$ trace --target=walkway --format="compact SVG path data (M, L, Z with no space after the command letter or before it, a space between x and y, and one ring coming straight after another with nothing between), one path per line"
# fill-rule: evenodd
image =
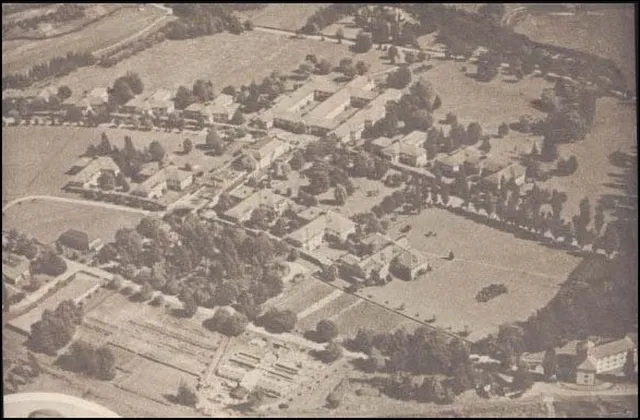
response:
M7 210L16 205L26 201L34 202L37 200L51 201L72 204L86 205L88 206L101 207L107 209L116 210L148 215L153 212L145 210L124 206L98 201L93 201L61 197L44 195L33 195L16 199L3 206L2 210L3 214Z

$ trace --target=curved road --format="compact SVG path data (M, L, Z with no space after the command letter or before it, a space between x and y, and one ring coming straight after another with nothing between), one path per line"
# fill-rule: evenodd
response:
M53 196L41 195L35 195L33 196L28 196L19 198L8 203L2 209L3 213L12 207L23 202L32 202L38 200L51 201L72 204L76 204L92 206L115 210L125 211L147 215L153 213L149 211L109 203L92 201Z

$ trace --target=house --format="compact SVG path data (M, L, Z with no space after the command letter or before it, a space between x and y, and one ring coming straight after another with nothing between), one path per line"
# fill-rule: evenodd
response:
M272 109L274 114L282 112L299 112L305 107L315 101L324 101L340 89L338 85L325 78L316 78L302 86L290 94L280 97Z
M623 367L626 361L628 352L633 352L635 365L637 370L637 334L630 334L621 339L597 345L588 339L580 345L577 350L576 383L580 385L594 385L595 381L596 375L603 373L607 373L619 370Z
M120 172L119 168L111 157L105 157L101 156L93 159L92 161L73 177L69 184L71 186L76 186L84 188L88 188L93 186L97 186L97 181L100 176L101 175L106 172L110 172L116 177Z
M146 110L150 112L153 116L158 117L166 117L175 111L175 106L173 100L174 95L172 91L165 89L158 89L150 96L146 100L144 105Z
M167 189L167 182L164 171L158 171L150 177L138 185L131 194L151 199L158 199L166 193Z
M223 123L227 123L233 116L236 111L240 106L240 104L234 102L234 97L230 95L225 94L221 94L213 100L211 104L210 111L213 121Z
M391 263L390 270L398 277L408 281L416 280L420 275L430 270L430 266L425 256L422 254L410 248L398 247L397 251L398 253Z
M159 162L153 161L155 162L149 162L141 165L140 169L136 175L134 179L138 182L142 182L148 179L152 176L159 172L161 169Z
M297 214L297 217L305 223L308 223L314 220L324 214L325 210L320 207L310 206Z
M127 114L135 114L140 115L146 113L148 110L146 106L146 98L141 95L137 95L128 101L120 107L120 112Z
M526 168L522 165L518 163L514 163L496 172L491 175L484 178L485 181L492 187L497 189L500 185L500 180L504 177L507 183L512 179L516 185L521 186L525 184Z
M342 215L329 211L324 214L316 218L306 225L293 232L287 236L288 241L294 245L309 251L318 248L322 243L325 238L342 241L346 240L348 235L355 232L355 223Z
M275 137L270 137L256 142L248 146L248 150L256 160L257 164L257 169L263 169L267 168L278 158L284 154L289 150L289 144Z
M476 148L465 148L456 151L443 158L437 159L436 163L444 176L455 178L457 174L464 164L468 175L472 174L474 172L479 172L479 163L481 159L481 154Z
M182 111L182 117L186 119L198 120L202 118L206 123L212 123L212 116L210 112L209 108L206 104L197 102L190 105Z
M165 172L167 185L168 188L177 191L183 191L193 183L193 174L192 172L179 169L176 167L169 167L165 168Z
M544 375L543 363L545 352L541 351L542 352L530 353L524 353L519 357L519 361L524 364L529 372L539 375Z
M340 258L340 267L342 274L346 277L350 277L358 281L370 281L374 271L379 279L385 279L389 273L390 265L394 257L395 247L393 243L387 243L385 246L374 253L362 259L360 259L350 254L346 254Z
M234 188L243 183L247 175L246 171L242 171L231 168L226 168L217 171L210 176L210 181L213 186L225 190L229 190Z
M340 123L336 119L321 118L305 117L304 122L306 129L307 133L315 136L322 137L326 136L333 130L338 127Z
M67 104L67 108L74 107L80 110L84 115L88 113L101 113L106 111L109 99L109 96L107 88L101 87L97 87L88 92L84 92L83 97L79 99L73 95L62 104Z
M92 158L88 157L81 157L76 161L74 162L68 172L68 174L74 175L78 173L84 169L92 160Z
M3 281L13 285L18 285L26 280L30 275L30 261L25 257L16 254L8 253L3 253L2 266L2 273Z
M384 152L392 145L397 142L397 139L394 139L384 136L375 139L369 143L372 152L376 153L384 157L391 159L392 153Z
M53 97L57 97L58 91L57 87L52 86L48 86L41 90L36 97L41 99L45 101L45 102L49 102Z
M81 251L88 251L90 248L90 242L88 234L85 232L74 229L70 229L60 235L58 239L58 243L64 246Z
M291 204L290 200L283 196L274 193L268 189L264 189L255 193L232 208L225 212L224 216L228 219L237 223L243 222L249 219L253 211L258 208L265 208L273 211L280 216Z

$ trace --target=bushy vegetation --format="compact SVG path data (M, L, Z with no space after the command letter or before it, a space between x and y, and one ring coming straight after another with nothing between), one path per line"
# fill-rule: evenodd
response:
M85 6L78 4L73 4L61 4L55 11L20 20L15 20L2 23L2 33L3 39L10 39L11 32L16 28L23 30L30 30L37 29L38 25L42 23L61 23L79 19L85 17Z
M503 284L492 284L487 286L480 290L476 296L476 300L479 302L486 302L500 295L508 292L507 287Z
M173 3L169 5L173 10L174 15L180 18L162 27L162 31L165 35L167 39L176 40L193 38L210 35L224 31L228 31L234 34L241 34L246 28L239 19L234 15L232 5L228 4L180 3Z
M81 67L88 66L94 64L95 59L90 52L82 52L76 53L70 52L63 56L55 57L44 63L34 65L26 73L14 73L4 76L2 80L2 88L5 89L13 88L20 89L28 87L34 83L50 77L60 77L68 74Z
M34 323L31 327L31 333L29 339L29 345L34 351L41 352L51 355L55 355L57 350L67 345L72 339L76 331L77 326L81 324L83 320L83 313L82 308L78 306L70 299L59 304L54 311L45 309L40 320Z
M105 346L100 347L96 347L86 342L80 341L75 341L70 347L67 353L58 357L57 363L64 369L78 373L82 373L101 380L112 380L115 376L115 357L109 347Z
M358 8L358 4L342 3L336 3L320 8L308 18L306 24L301 28L302 32L312 34L317 33L326 27L338 21L343 17L353 14Z

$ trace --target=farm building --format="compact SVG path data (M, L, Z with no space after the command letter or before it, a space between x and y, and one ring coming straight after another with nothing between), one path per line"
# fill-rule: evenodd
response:
M291 202L285 197L274 193L268 189L264 189L255 193L232 208L223 215L228 219L235 222L243 222L249 219L254 209L260 208L264 208L275 211L279 216L286 208L290 206Z
M227 123L232 117L238 108L239 108L240 104L234 102L234 97L230 95L221 94L213 100L209 109L213 122Z
M122 112L130 114L144 114L159 117L165 117L174 112L175 108L173 100L173 94L171 91L164 89L158 89L153 94L146 96L138 95L130 100L121 108Z
M343 274L356 280L365 282L372 279L373 274L381 280L386 278L389 273L389 268L395 254L395 245L392 243L387 243L387 245L373 254L361 259L349 254L342 256L340 260L340 268Z
M391 262L390 270L398 277L408 281L416 280L420 275L428 271L430 268L429 264L425 256L418 252L410 248L399 247L398 253Z
M333 133L339 141L343 142L356 141L360 139L364 129L371 126L376 121L384 117L386 110L385 104L390 100L398 100L401 96L402 92L394 89L390 89L371 100L365 107L357 112L333 131Z
M91 249L95 249L100 243L100 239L98 238L90 241L89 235L85 232L74 229L70 229L65 232L58 237L58 242L62 245L67 247L81 251L87 251Z
M157 199L163 196L167 189L167 181L165 176L164 171L158 171L138 185L134 190L132 194L147 198L153 199Z
M239 201L245 200L255 193L256 191L255 189L247 185L241 185L239 186L228 193L229 197L233 198Z
M310 250L318 248L324 240L325 236L342 241L345 241L348 235L355 232L355 223L347 218L334 212L329 211L316 218L308 224L289 234L287 238L294 246L300 247L306 250Z
M68 110L74 108L85 114L89 112L96 113L100 113L106 111L109 97L107 88L103 87L97 87L88 92L84 92L80 95L73 95L62 103L63 109Z
M3 281L13 285L18 285L26 280L30 275L30 261L25 257L10 253L3 253L2 266L2 271Z
M479 173L479 169L481 160L481 154L476 148L464 148L456 151L443 158L437 159L437 164L444 176L450 177L454 177L464 164L467 175L470 175L474 173Z
M193 183L193 174L192 172L179 169L173 166L171 167L165 168L166 179L168 188L174 190L178 191L182 191L188 187Z
M372 151L384 157L390 158L391 155L387 156L384 151L386 150L399 140L394 139L384 136L375 139L371 141L370 146Z
M209 108L206 104L202 103L194 103L185 108L182 112L182 118L197 120L201 118L206 122L211 123L212 121L212 117L210 113Z
M516 185L521 186L525 184L526 167L518 163L514 163L488 176L484 179L491 187L495 188L499 188L500 184L500 180L504 177L507 183L512 179Z
M98 157L94 159L79 172L75 175L69 183L72 186L79 186L85 188L93 186L97 186L97 181L100 176L101 175L106 172L110 172L116 177L120 172L119 168L115 162L113 161L111 157Z
M637 369L637 334L629 334L622 339L605 343L596 346L592 341L587 340L579 345L576 352L577 359L576 374L576 383L582 385L593 385L595 382L596 375L620 370L625 364L628 352L633 352L634 361Z
M297 214L297 217L306 223L308 223L314 220L319 217L323 214L325 210L318 207L312 206L307 208L306 208Z
M427 161L426 150L423 146L426 140L426 135L424 132L415 130L401 139L399 143L399 161L404 164L416 167L425 165Z
M256 160L258 167L257 169L263 169L269 167L278 158L284 154L289 150L289 144L275 137L260 140L248 146L247 149Z
M218 171L212 174L210 178L210 182L216 187L226 190L234 188L241 184L243 182L247 175L246 171L241 171L230 168L226 168Z

